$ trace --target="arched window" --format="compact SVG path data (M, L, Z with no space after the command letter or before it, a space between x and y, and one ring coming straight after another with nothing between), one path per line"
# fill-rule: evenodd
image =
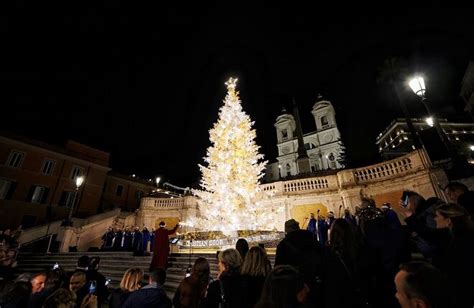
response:
M283 129L282 132L282 140L284 140L288 139L288 133L287 129Z
M322 116L321 119L321 125L323 128L329 125L328 121L327 116Z

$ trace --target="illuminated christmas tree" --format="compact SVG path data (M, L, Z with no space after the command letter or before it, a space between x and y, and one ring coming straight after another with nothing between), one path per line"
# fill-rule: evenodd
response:
M199 230L214 231L221 231L225 234L230 234L237 230L274 230L273 209L262 205L265 195L259 188L259 180L262 176L266 163L263 159L263 155L258 153L259 147L255 144L256 132L252 127L253 123L248 115L243 111L236 87L237 79L230 78L226 83L228 91L224 101L224 105L220 108L218 121L210 131L210 140L212 144L207 151L207 155L204 159L208 166L199 165L202 175L201 184L202 190L195 190L194 194L199 197L199 206L200 216L191 220L189 224Z

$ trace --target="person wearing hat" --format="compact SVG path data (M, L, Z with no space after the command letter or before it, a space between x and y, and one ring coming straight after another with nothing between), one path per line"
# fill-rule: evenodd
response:
M294 219L289 219L284 223L285 237L277 246L275 260L275 266L280 265L290 265L295 267L303 274L305 282L309 287L311 291L310 292L309 299L310 303L314 303L317 296L318 289L317 277L321 277L322 269L322 254L321 249L317 242L309 231L300 229L299 223Z
M164 221L159 222L159 228L155 231L154 238L154 243L153 256L152 261L150 265L150 269L154 269L159 268L166 269L167 267L169 252L170 248L169 247L169 235L174 234L179 226L179 222L173 229L169 230L165 228L166 225Z

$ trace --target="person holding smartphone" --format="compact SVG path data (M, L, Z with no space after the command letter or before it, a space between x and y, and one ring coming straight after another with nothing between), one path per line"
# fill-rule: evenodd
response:
M403 191L400 202L401 212L406 218L404 220L411 235L411 237L420 253L422 253L424 257L431 258L436 252L436 240L433 236L433 231L435 230L436 226L434 219L435 213L435 208L444 201L434 197L426 200L418 193L411 191Z

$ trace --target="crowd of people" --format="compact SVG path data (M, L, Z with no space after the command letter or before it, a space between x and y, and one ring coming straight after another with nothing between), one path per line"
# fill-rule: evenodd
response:
M196 260L188 276L181 281L173 297L169 298L164 290L167 263L153 261L147 275L141 268L129 268L124 274L118 289L107 289L107 280L98 272L100 259L81 257L74 272L66 273L59 268L32 275L23 274L14 281L2 281L0 307L97 307L106 304L110 307L255 307L259 308L274 307L434 307L473 307L474 245L474 228L472 216L472 195L461 183L450 183L445 190L449 203L434 197L426 199L414 191L404 191L399 204L393 205L384 202L379 208L371 198L363 198L353 216L347 209L339 218L329 212L327 219L318 213L310 215L307 227L302 228L294 218L284 222L285 236L277 246L273 269L265 249L259 245L251 247L243 238L238 240L236 247L217 252L218 276L212 278L209 261L201 257ZM155 233L165 240L178 226L169 231L163 222ZM105 236L106 248L115 246Z
M137 255L142 255L147 252L153 251L154 243L154 237L155 229L148 230L145 226L142 230L137 226L130 226L123 229L110 227L109 227L102 237L102 242L101 251L130 251Z
M21 225L16 230L6 229L0 232L0 277L6 277L10 275L12 270L16 265L16 258L18 254L20 245L18 240L21 233Z

